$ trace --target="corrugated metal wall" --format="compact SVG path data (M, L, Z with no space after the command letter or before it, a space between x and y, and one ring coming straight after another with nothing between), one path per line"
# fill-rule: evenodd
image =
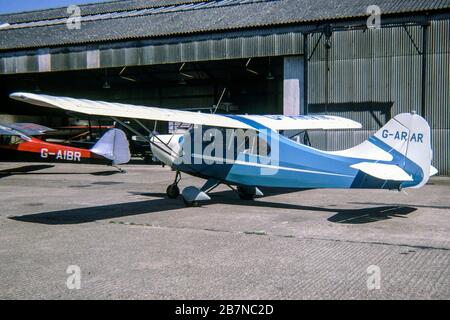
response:
M441 174L450 175L450 19L443 21L433 21L429 29L428 36L427 74L426 79L427 86L426 97L426 106L427 108L426 117L433 129L434 163L439 170Z
M327 38L318 34L308 35L309 60L308 65L308 114L325 113L338 115L350 118L362 123L364 130L356 132L335 131L326 133L318 132L311 133L312 145L329 150L345 149L361 142L387 122L392 117L399 113L415 111L420 113L422 108L422 54L424 35L421 25L373 30L358 30L334 32L329 41L329 49L327 54L326 44ZM425 116L433 129L433 146L435 151L434 164L442 175L450 175L450 67L450 20L431 21L427 31L425 94Z
M101 44L93 46L70 47L65 50L59 48L38 50L33 53L20 52L0 54L0 74L10 74L44 72L79 70L99 68L152 65L175 63L247 58L252 57L261 57L295 55L303 54L303 35L299 32L288 32L290 33L245 36L225 35L221 38L194 41L190 38L185 40L171 43L160 43L130 42L123 44Z

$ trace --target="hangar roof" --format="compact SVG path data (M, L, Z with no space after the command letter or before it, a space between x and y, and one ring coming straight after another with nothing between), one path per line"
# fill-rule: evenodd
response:
M0 15L0 50L10 50L61 46L137 39L144 39L247 29L297 24L349 18L359 18L368 16L367 9L369 5L378 5L384 15L442 10L450 8L450 0L122 0L80 6L82 18L81 29L68 29L66 24L68 15L66 7L46 10Z

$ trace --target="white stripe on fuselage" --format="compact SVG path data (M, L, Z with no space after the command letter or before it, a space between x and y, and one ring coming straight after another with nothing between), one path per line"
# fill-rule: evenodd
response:
M307 170L295 168L276 166L272 165L268 165L251 162L240 161L240 160L235 161L233 160L214 157L194 154L192 156L195 158L204 160L213 161L219 164L235 164L248 166L255 167L271 169L276 170L281 170L308 173L326 175L336 176L347 177L353 178L355 176L340 174L332 173L317 171Z

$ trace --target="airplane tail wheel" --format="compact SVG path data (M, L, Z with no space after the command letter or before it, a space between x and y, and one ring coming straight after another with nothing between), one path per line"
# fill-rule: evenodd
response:
M238 186L237 188L238 194L240 199L245 200L254 200L256 196L256 194L254 190L251 189L253 188L247 188Z
M196 201L188 201L183 198L184 203L186 207L198 207L200 206L198 202Z
M179 187L175 184L171 184L173 185L169 185L166 190L167 196L171 199L175 199L180 195L180 191Z

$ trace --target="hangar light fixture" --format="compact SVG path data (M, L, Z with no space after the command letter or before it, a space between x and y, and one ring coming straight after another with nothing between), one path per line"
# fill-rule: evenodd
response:
M245 66L246 67L246 71L256 75L258 75L260 74L256 71L249 68L249 66L252 60L252 58L249 58Z
M137 80L133 78L126 76L123 75L123 74L125 71L127 67L125 67L127 66L123 67L119 74L119 77L125 80L127 80L133 82L137 82Z
M184 77L192 79L195 77L191 75L184 72L182 72L186 64L187 63L183 63L179 69L179 74Z

